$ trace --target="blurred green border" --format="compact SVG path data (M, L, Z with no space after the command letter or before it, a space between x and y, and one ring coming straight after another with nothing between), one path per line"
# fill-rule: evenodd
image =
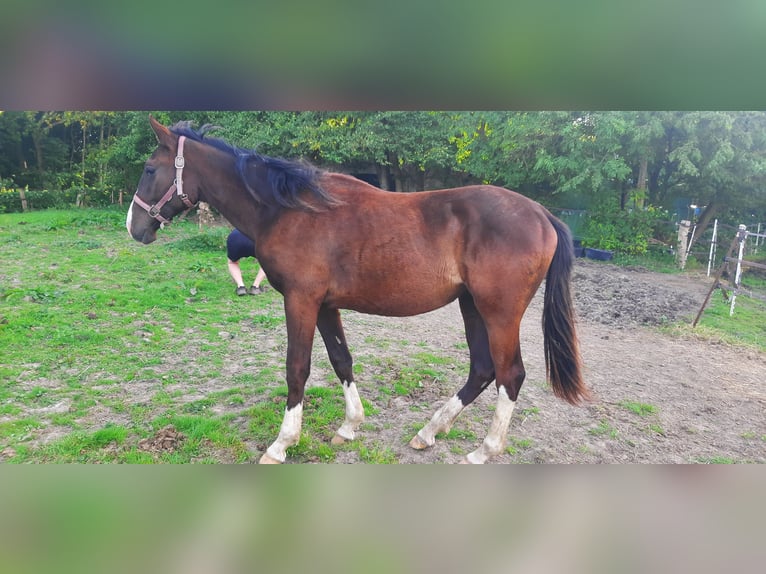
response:
M397 2L361 4L352 2L220 3L212 6L196 1L166 6L140 1L129 4L82 2L74 4L10 1L0 22L0 109L78 108L147 109L166 102L171 94L177 110L192 107L260 109L763 109L766 80L761 60L766 48L766 4L757 0L699 0L628 2L593 0L566 2L561 0L450 2ZM60 89L50 89L55 75Z

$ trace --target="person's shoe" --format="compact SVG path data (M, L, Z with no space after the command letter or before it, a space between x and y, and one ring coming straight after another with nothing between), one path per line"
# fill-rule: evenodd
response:
M264 290L258 287L253 286L249 289L248 293L251 295L255 295L260 294L264 292Z
M241 296L243 296L247 294L247 291L245 286L238 286L236 289L236 295Z

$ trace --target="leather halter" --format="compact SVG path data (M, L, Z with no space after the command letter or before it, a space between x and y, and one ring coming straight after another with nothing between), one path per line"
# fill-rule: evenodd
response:
M178 195L185 205L190 209L196 206L198 203L192 203L187 194L183 193L183 185L182 174L185 163L183 151L185 136L179 136L177 155L175 159L176 177L172 185L160 200L155 205L150 205L144 201L135 193L132 201L147 211L149 215L164 225L171 224L169 220L160 215L160 210L166 203L172 199L174 192Z

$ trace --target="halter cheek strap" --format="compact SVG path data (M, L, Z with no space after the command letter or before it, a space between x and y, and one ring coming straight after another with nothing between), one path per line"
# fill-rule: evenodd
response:
M159 214L160 210L167 202L171 200L174 193L178 195L184 204L190 209L196 206L196 203L192 203L187 194L183 193L183 183L182 174L185 163L183 152L184 144L186 136L179 136L177 155L175 159L176 177L172 185L159 201L155 205L150 205L141 199L136 193L134 196L133 201L148 212L150 216L166 225L171 222Z

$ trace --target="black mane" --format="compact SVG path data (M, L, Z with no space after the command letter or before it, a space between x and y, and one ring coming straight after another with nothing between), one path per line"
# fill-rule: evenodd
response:
M319 178L324 172L306 161L293 161L280 158L275 158L260 154L254 150L241 148L228 143L221 139L205 137L205 133L215 128L209 124L204 125L198 130L194 130L189 121L181 121L168 129L175 134L208 145L232 155L236 158L236 168L239 176L246 188L255 200L263 204L288 208L317 209L311 204L307 203L302 196L304 191L309 193L322 206L331 207L340 203L319 185ZM265 167L266 177L252 177L258 170L252 170L252 163ZM254 179L258 184L254 186Z

